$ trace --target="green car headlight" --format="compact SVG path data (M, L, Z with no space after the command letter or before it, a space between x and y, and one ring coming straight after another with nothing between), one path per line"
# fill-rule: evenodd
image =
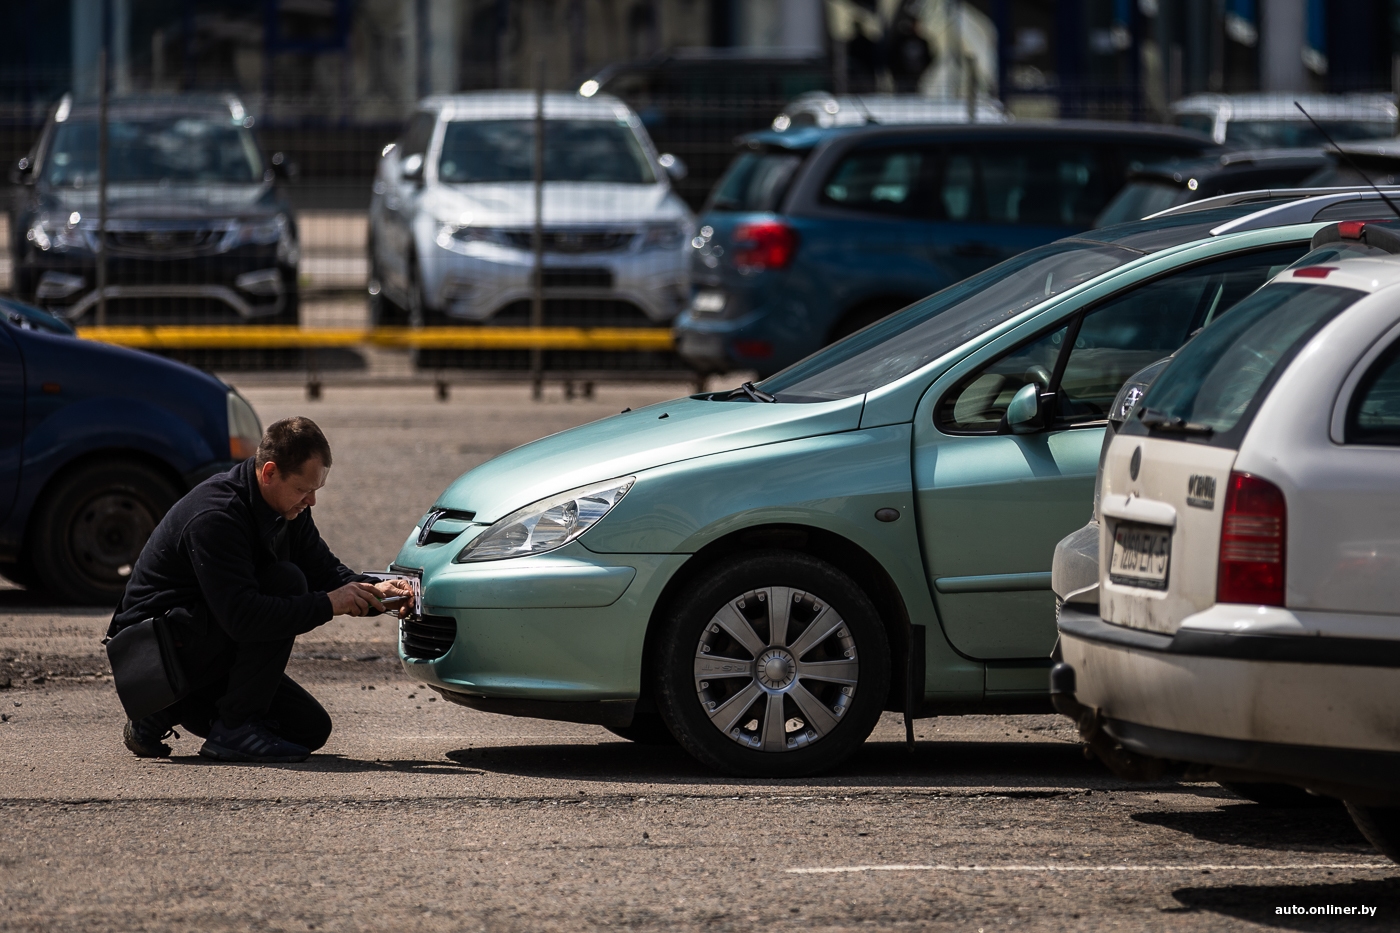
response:
M625 477L578 488L540 500L502 518L468 544L454 560L458 563L494 560L533 555L557 549L576 539L605 516L621 499L634 483L636 477Z

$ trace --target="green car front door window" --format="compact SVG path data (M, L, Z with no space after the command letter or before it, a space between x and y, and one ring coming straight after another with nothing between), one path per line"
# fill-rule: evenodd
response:
M758 388L784 402L824 402L863 394L908 374L1042 301L1143 255L1137 250L1083 240L1063 240L1023 253L944 290L797 363L762 382Z
M1197 329L1205 326L1300 256L1305 247L1294 245L1234 256L1185 268L1117 296L1045 334L1029 340L964 379L945 396L938 410L938 423L948 433L997 433L1014 392L1033 382L1055 398L1055 425L1062 426L1104 419L1118 389L1136 371L1175 352Z
M1176 351L1193 333L1302 254L1308 248L1302 242L1218 258L1182 268L1125 290L1084 311L1066 315L958 381L939 401L934 417L916 427L913 463L926 566L945 633L958 651L978 659L1043 658L1055 639L1054 608L1048 573L1056 542L1081 525L1092 507L1092 488L1103 434L1093 424L1103 420L1120 386L1137 370ZM1026 384L1036 384L1049 404L1042 431L1012 434L1003 419L1012 395Z

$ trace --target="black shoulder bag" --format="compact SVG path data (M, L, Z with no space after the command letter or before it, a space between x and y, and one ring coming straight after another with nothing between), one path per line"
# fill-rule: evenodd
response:
M188 693L188 684L177 653L173 625L193 623L192 615L184 608L175 608L161 616L148 619L125 628L107 640L106 648L119 698L129 718L135 721L170 706Z

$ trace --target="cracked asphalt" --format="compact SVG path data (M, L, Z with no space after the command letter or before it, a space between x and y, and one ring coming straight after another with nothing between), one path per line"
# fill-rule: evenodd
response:
M136 760L120 744L122 718L98 643L108 612L61 606L11 585L0 594L0 733L0 931L425 930L961 930L1400 930L1400 869L1372 851L1340 809L1273 810L1241 800L1215 784L1123 783L1083 756L1068 721L1053 716L949 717L919 721L914 751L904 747L902 720L888 713L867 746L838 772L797 782L738 780L709 772L675 749L636 746L596 727L500 717L452 706L407 679L395 660L392 622L340 619L300 639L290 669L330 710L337 728L326 748L303 765L223 765L197 758L198 739L181 737L170 760ZM470 466L536 436L685 391L680 385L602 386L593 400L530 402L526 387L460 388L443 404L425 390L334 389L312 404L293 389L255 388L247 392L265 422L290 413L307 413L325 427L337 457L316 518L334 549L353 566L382 567L443 485ZM1277 911L1376 907L1375 917Z

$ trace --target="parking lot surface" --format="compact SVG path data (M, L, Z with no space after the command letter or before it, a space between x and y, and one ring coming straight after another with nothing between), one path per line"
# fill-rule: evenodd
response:
M0 597L0 930L845 930L1380 930L1400 927L1400 869L1373 852L1340 809L1270 810L1209 784L1127 785L1083 757L1069 722L1056 716L948 717L919 721L915 749L905 749L901 718L888 713L862 753L833 774L792 782L731 779L705 770L677 749L634 746L597 727L505 718L454 707L406 678L395 659L395 631L390 621L339 619L300 639L290 671L322 700L337 723L329 745L303 765L233 766L198 759L199 739L181 737L171 760L136 760L120 745L121 716L98 641L108 613L60 606L11 586ZM600 386L593 399L566 401L556 387L535 404L524 386L460 387L443 403L427 389L331 389L316 403L292 387L247 390L264 423L295 412L315 417L331 440L336 460L315 516L333 549L353 567L382 568L438 492L460 472L531 438L686 391L677 385ZM1363 907L1377 908L1375 917L1290 912Z

